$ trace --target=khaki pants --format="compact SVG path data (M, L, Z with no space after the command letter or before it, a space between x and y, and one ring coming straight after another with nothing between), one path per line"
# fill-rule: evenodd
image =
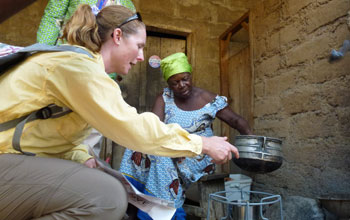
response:
M40 220L81 219L113 220L122 219L127 208L127 196L124 188L121 183L114 178L96 169L87 168L83 165L71 161L56 159L52 159L10 154L2 154L0 157L0 220L11 220L34 219Z

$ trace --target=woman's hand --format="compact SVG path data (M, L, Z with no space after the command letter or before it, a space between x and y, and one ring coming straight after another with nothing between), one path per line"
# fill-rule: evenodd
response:
M97 167L96 162L94 158L91 158L87 160L84 164L86 166L90 168L96 168Z
M203 146L202 149L202 153L209 155L213 160L214 163L219 164L223 164L227 162L232 159L232 153L234 153L235 157L239 159L239 153L236 147L227 142L227 137L220 137L214 136L212 137L202 137Z

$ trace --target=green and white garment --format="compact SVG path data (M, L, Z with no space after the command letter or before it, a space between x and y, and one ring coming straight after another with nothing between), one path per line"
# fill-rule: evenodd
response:
M99 0L49 0L47 7L45 9L39 28L37 32L37 42L46 44L51 45L55 45L60 34L61 29L65 21L67 21L73 14L77 8L81 4L89 4L90 6L99 5L112 5L110 4L122 5L128 8L134 12L136 12L134 5L131 0L107 0L103 1Z

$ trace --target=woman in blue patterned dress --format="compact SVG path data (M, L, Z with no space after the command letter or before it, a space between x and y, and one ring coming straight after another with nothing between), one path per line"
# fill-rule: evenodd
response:
M192 69L184 53L176 53L166 58L161 61L161 67L164 78L168 83L168 87L164 89L162 94L157 97L152 111L159 116L159 118L167 124L174 123L178 124L190 133L208 137L213 136L212 123L216 116L243 134L251 134L251 131L246 120L232 111L228 106L226 97L220 96L200 88L192 86L191 75ZM185 199L184 192L193 183L197 181L204 175L210 174L215 171L215 165L210 161L212 160L208 155L199 156L196 158L173 158L148 155L126 149L121 165L121 172L143 193L172 201L177 209L173 219L185 219L186 215L182 207ZM137 215L139 219L151 219L147 214L139 210Z

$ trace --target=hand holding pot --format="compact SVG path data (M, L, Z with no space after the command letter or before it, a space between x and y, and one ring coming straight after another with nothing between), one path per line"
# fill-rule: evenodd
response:
M203 144L202 153L209 155L212 158L214 163L219 164L223 164L227 162L232 159L232 153L234 154L236 158L239 158L239 154L237 148L229 143L228 141L227 143L227 137L221 137L214 136L210 137L202 137Z
M271 172L281 167L283 161L282 150L282 140L275 138L262 136L250 135L239 135L235 137L234 145L238 148L240 155L240 159L235 159L234 162L237 166L244 170L251 172L260 173L266 173Z

